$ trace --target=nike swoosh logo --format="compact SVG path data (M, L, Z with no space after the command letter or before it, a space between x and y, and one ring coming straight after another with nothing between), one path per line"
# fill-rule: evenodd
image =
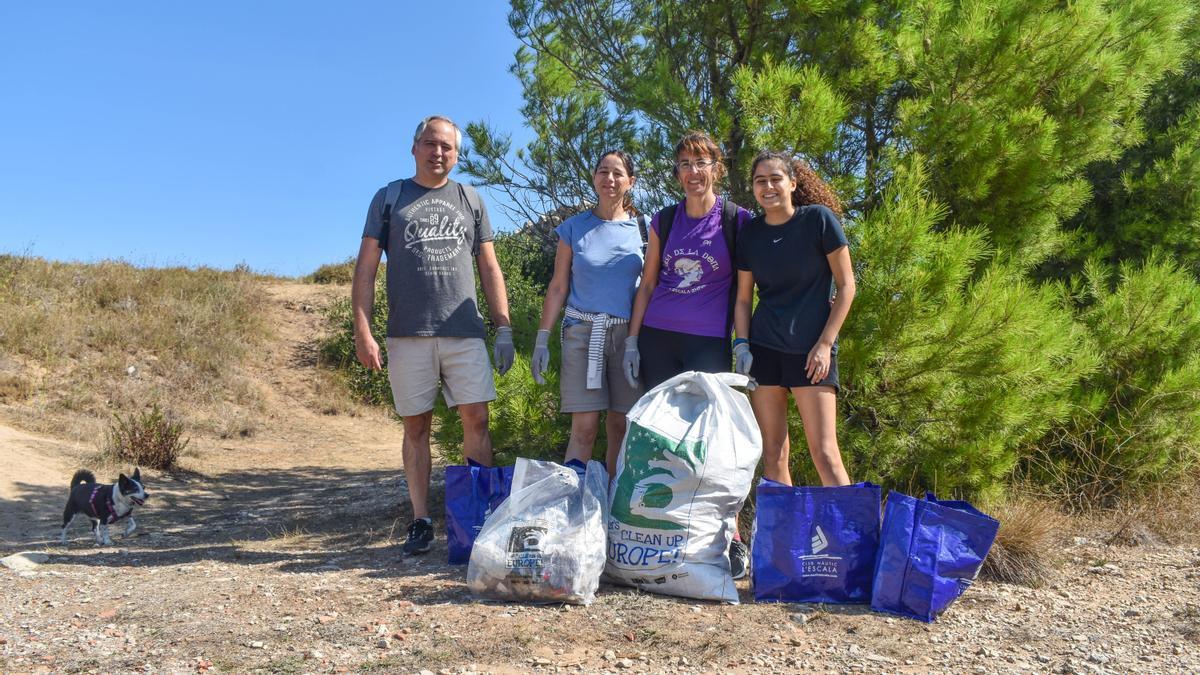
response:
M781 238L774 239L773 242L774 243L780 243L778 242L782 241L783 237L779 237Z

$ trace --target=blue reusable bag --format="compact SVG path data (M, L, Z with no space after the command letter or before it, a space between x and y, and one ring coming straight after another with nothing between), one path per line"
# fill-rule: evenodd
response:
M840 487L792 487L763 478L757 486L754 534L752 541L752 569L755 600L762 602L867 603L871 596L871 587L880 534L881 488L868 482Z
M510 494L513 475L513 466L487 467L468 459L468 465L447 466L445 481L446 494L445 499L448 559L449 564L465 564L469 562L473 544L488 515L498 507Z
M1000 525L997 520L981 512L965 501L939 500L930 492L921 500L892 490L888 497L883 520L883 529L871 600L871 609L931 622L971 585L994 541Z

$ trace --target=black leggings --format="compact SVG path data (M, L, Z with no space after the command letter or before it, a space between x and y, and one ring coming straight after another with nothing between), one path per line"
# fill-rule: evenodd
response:
M646 391L683 372L692 370L711 373L731 372L732 366L732 354L730 341L725 338L694 335L642 326L639 336L638 343L641 360L641 377Z

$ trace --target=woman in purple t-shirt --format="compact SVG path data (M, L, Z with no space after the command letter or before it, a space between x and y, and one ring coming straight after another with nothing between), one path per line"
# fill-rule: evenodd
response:
M735 252L727 241L736 242L737 232L750 218L749 212L717 195L715 189L724 174L722 151L712 138L703 132L689 132L676 145L673 173L684 190L685 200L660 211L652 220L640 285L635 296L622 365L631 387L639 380L647 391L677 374L691 370L714 373L731 371L732 292L736 278L734 266ZM746 576L750 553L736 532L729 550L731 573L734 579Z
M739 230L750 217L749 212L717 195L715 189L725 172L721 150L714 140L704 132L690 132L677 143L673 173L684 190L685 201L659 212L652 219L641 282L634 300L624 358L625 376L632 384L639 379L647 390L684 371L727 372L731 370L731 290L735 281L734 252L730 250L723 225ZM672 214L665 243L662 239L664 214ZM730 239L736 239L736 232L730 232Z

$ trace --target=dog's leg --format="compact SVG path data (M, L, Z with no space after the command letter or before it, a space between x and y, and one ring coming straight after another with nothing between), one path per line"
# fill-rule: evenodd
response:
M103 545L103 540L101 535L99 521L93 519L91 522L92 531L97 546Z
M98 527L102 538L102 544L108 546L114 545L109 535L109 529L107 524L102 524Z
M60 538L63 545L67 545L67 530L75 515L75 512L70 501L69 500L64 512L63 517L63 521Z
M134 519L131 514L128 519L128 523L124 531L124 536L128 537L136 528L136 524Z

